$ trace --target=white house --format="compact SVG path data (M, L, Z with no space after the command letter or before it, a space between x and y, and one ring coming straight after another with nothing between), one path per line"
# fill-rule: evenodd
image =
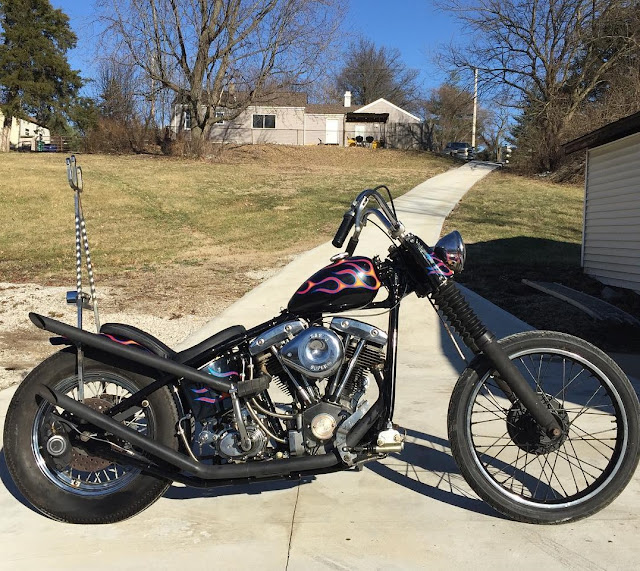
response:
M10 148L18 150L37 150L37 145L40 140L45 144L50 144L50 131L45 127L38 124L35 119L18 119L13 116L11 121L10 144ZM0 110L0 125L4 125L4 116Z
M583 241L582 248L582 265L585 272L603 283L640 292L640 111L613 123L604 126L564 145L567 154L586 149L586 162Z
M300 145L313 145L320 144L346 146L356 142L366 144L375 141L390 147L405 148L417 147L421 144L422 124L420 118L382 98L366 106L351 106L351 92L345 92L343 104L309 104L305 93L280 92L259 99L231 120L226 120L227 110L221 106L215 113L222 120L212 126L209 136L211 141L245 144L268 143ZM170 129L174 134L189 132L191 127L190 111L184 104L175 103Z

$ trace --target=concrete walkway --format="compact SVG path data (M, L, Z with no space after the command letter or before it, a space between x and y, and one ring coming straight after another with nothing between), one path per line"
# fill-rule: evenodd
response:
M166 496L136 518L111 526L71 526L52 522L21 503L1 461L0 474L6 487L0 488L0 567L7 569L172 569L194 565L205 568L285 570L342 569L591 569L636 569L640 554L638 543L640 491L637 477L613 505L587 520L563 526L543 527L519 524L501 518L469 491L449 453L446 429L446 411L451 390L462 367L428 303L413 297L405 300L401 316L398 399L395 420L409 430L405 452L366 466L362 472L345 472L320 476L311 483L272 483L208 491L172 487ZM487 167L467 165L426 182L398 201L399 218L413 231L433 244L444 217L472 183L488 173ZM210 325L214 330L230 323L255 324L275 314L301 282L336 251L326 244L295 260L279 274L243 298ZM524 324L469 291L469 299L491 329L501 336L528 328ZM368 227L362 236L360 253L385 252L384 245ZM0 392L0 411L4 416L11 391ZM209 333L203 331L193 342Z

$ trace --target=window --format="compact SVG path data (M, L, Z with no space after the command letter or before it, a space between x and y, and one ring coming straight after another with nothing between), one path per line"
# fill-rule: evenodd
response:
M26 137L29 137L30 133L30 132L29 128L25 128L24 131Z
M275 115L271 115L253 114L253 128L262 129L262 128L269 129L275 129Z
M215 114L216 123L217 125L221 125L224 124L224 112L222 111L216 111Z
M191 129L191 110L187 108L184 112L184 129Z

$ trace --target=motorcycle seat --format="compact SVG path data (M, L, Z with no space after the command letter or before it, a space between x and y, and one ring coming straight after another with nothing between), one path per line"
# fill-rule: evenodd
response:
M173 360L179 363L195 367L199 367L211 358L210 352L215 346L228 341L236 337L241 338L246 332L245 327L240 325L232 326L221 331L209 338L185 350L177 352L149 333L130 325L118 323L106 323L101 326L100 333L106 335L116 337L118 342L132 341L161 357Z
M195 367L199 367L211 359L210 351L216 346L226 342L234 338L240 338L246 334L246 328L241 325L237 325L226 328L209 338L189 348L178 353L174 356L174 360L179 363Z

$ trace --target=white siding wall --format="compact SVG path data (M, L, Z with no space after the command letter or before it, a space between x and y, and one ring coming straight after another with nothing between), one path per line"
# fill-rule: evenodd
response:
M607 284L634 290L640 293L640 133L638 133L588 151L586 181L583 256L584 272Z

